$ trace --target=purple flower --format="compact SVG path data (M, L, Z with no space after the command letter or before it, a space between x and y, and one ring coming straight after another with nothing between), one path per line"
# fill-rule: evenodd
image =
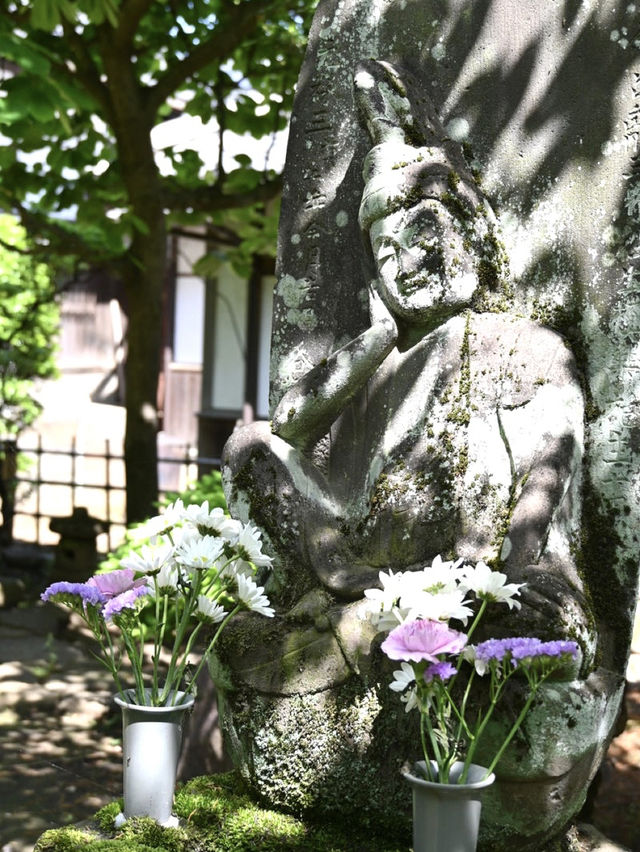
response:
M578 644L569 640L556 640L544 642L534 637L513 637L505 639L491 639L479 644L475 648L475 658L482 663L487 664L492 661L502 661L507 658L511 659L514 666L525 660L531 660L544 657L560 657L568 654L576 660L578 653Z
M450 662L437 662L428 666L424 673L424 680L426 683L430 683L436 678L444 682L456 674L457 674L457 670Z
M114 616L118 614L124 609L133 609L138 598L149 593L149 588L146 586L138 586L128 589L120 594L113 597L107 602L103 609L102 614L105 620L108 621Z
M46 602L52 600L72 606L81 602L86 605L98 606L106 602L106 598L98 588L88 583L78 583L63 581L51 584L41 595L41 599ZM75 597L79 598L79 601L73 601Z
M425 660L434 663L440 662L438 655L448 653L458 654L465 645L467 640L466 635L450 628L442 622L429 620L417 620L410 622L406 622L393 629L381 645L383 652L391 659L419 662Z
M484 663L488 663L492 661L501 661L510 656L513 660L533 656L537 647L541 644L540 640L536 638L512 637L503 639L490 639L475 646L475 658Z
M575 641L569 640L554 640L543 642L537 650L537 654L549 657L560 657L566 655L570 655L574 660L578 658L579 649L578 645Z
M135 573L133 569L129 568L125 568L104 574L99 574L94 576L87 581L87 585L93 586L99 590L105 600L107 601L131 589L147 585L147 577L134 580Z

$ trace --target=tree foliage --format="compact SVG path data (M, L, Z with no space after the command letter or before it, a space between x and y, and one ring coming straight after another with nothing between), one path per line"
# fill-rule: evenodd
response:
M33 258L27 251L27 242L24 230L11 215L0 215L0 439L14 439L34 421L40 411L40 406L34 395L34 379L55 376L55 337L58 326L58 309L54 299L55 292L47 267Z
M5 76L0 107L0 132L12 142L0 148L0 166L3 176L0 198L6 208L17 209L40 247L56 255L67 254L93 263L126 260L131 241L145 231L145 217L135 204L143 188L135 186L131 166L149 156L149 137L154 127L180 111L206 122L214 118L221 129L260 138L285 128L314 0L47 0L13 0L0 15L0 56L16 65L20 72ZM212 129L212 146L220 146L214 169L194 151L179 145L164 151L165 169L171 165L174 174L160 174L156 166L159 196L170 223L189 224L223 220L214 214L262 203L278 195L279 179L272 171L256 168L244 151L236 151L236 166L227 172L222 169L224 131L220 140ZM255 207L248 216L238 218L238 226L257 241L257 227ZM69 222L68 210L76 214Z
M15 211L32 237L35 248L46 258L66 258L76 265L109 266L125 283L129 314L128 356L126 386L127 428L126 436L128 519L137 520L151 513L157 490L155 453L156 391L160 358L162 291L165 274L166 232L171 225L204 225L235 236L229 241L235 262L241 268L251 251L275 252L275 219L280 177L237 149L232 168L224 154L230 131L261 138L285 127L315 0L8 0L0 13L0 54L9 65L0 86L0 171L0 208ZM209 161L187 145L166 148L160 162L152 144L159 125L179 112L216 123L220 133L211 132L214 155Z

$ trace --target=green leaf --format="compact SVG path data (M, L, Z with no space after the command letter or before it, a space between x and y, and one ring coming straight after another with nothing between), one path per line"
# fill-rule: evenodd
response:
M204 278L214 278L218 273L223 264L227 261L227 254L220 251L210 251L197 260L192 269L194 275Z
M57 0L33 0L32 4L31 23L34 28L49 31L54 29L60 22L60 12Z
M50 70L51 65L47 58L35 47L30 46L25 39L11 38L4 35L0 34L0 55L16 63L24 74L26 72L45 77L48 75Z
M25 115L24 111L11 107L6 100L0 99L0 124L7 125L17 122L23 119Z
M0 347L0 431L16 435L34 420L40 409L32 394L34 389L33 380L37 376L45 378L55 374L55 333L58 322L58 309L54 300L54 289L47 269L31 257L0 245L0 338L6 346ZM0 214L0 237L4 243L23 251L28 245L25 233L14 217Z

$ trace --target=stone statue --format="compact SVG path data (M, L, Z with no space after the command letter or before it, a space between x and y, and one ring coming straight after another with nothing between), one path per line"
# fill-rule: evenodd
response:
M525 585L522 611L492 628L503 633L578 640L583 657L571 683L555 684L538 719L538 735L546 724L545 745L504 767L501 806L524 788L539 821L532 827L508 824L492 836L489 849L554 835L570 817L599 760L604 697L620 688L619 679L593 671L596 636L588 593L573 556L580 529L584 402L574 358L565 340L547 328L509 313L508 267L491 208L470 171L460 145L450 140L425 97L419 119L409 73L386 61L362 62L355 71L355 99L371 144L363 164L363 189L359 212L362 242L356 247L367 270L369 326L313 366L284 390L270 422L243 427L228 440L223 459L227 498L233 511L261 526L277 564L270 592L284 615L265 627L250 620L221 644L220 668L227 670L230 689L223 695L231 749L258 790L275 804L293 807L361 809L353 779L367 774L371 809L391 819L403 800L397 771L416 735L388 700L373 630L363 619L362 590L377 584L379 570L421 568L437 555L487 561ZM549 737L549 725L558 726L570 707L572 723ZM548 804L561 787L562 804Z

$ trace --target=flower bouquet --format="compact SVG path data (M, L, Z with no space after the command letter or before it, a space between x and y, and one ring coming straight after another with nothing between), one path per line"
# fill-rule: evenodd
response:
M136 535L151 542L122 560L120 570L93 576L85 583L55 582L42 593L42 599L66 605L81 617L101 647L102 656L96 655L111 673L120 697L126 699L120 670L125 655L131 664L134 688L125 692L135 704L159 707L185 700L195 689L197 677L227 623L241 610L253 610L269 617L275 615L262 588L253 580L257 569L269 565L272 559L263 553L259 531L250 524L245 525L225 515L221 508L209 509L208 501L187 507L179 500L136 530ZM191 672L189 660L205 627L213 630L197 668ZM161 679L161 652L171 631L173 635L168 665ZM148 679L143 675L148 649L150 654ZM144 641L151 634L150 643Z
M67 605L83 619L103 651L97 657L112 674L118 692L114 699L122 711L124 812L116 817L116 828L131 816L149 816L164 826L177 826L177 818L171 813L184 717L193 704L197 678L227 623L241 610L253 610L271 618L274 614L262 587L253 579L257 569L269 566L271 558L263 554L259 530L226 516L220 507L209 510L208 502L186 507L179 500L135 532L151 542L121 561L121 569L91 577L86 583L56 582L46 589L41 599ZM130 663L135 687L125 689L122 680L122 662L127 657ZM208 631L204 651L195 669L189 665L198 643ZM168 662L161 662L165 645L170 648ZM145 679L145 660L149 657L148 677Z
M532 637L489 639L474 645L469 643L490 605L497 602L519 610L521 604L517 599L524 584L507 583L505 574L493 570L482 561L470 566L461 560L445 562L437 556L432 565L418 571L380 573L381 589L365 590L369 603L369 616L378 629L389 633L380 647L389 659L401 662L389 687L400 694L408 712L416 708L420 714L421 741L428 780L449 783L452 763L462 760L464 765L456 783L465 783L480 740L510 680L517 675L525 676L529 687L527 700L486 770L489 776L524 720L538 690L554 671L579 658L578 644L568 640L543 641ZM476 677L488 678L488 704L484 709L471 700ZM463 689L455 690L457 680L466 664L468 675ZM468 629L464 633L450 626L451 619L459 622Z
M420 731L423 759L415 764L414 773L404 772L414 791L414 848L417 852L475 850L480 814L480 791L494 781L493 771L522 724L540 688L553 672L579 659L579 645L569 640L545 641L531 637L489 639L473 645L470 641L492 603L520 609L518 598L523 584L507 583L506 575L490 569L485 563L464 564L462 560L445 562L438 556L430 566L418 571L380 573L381 588L366 590L369 616L380 631L389 633L380 646L389 659L400 662L400 668L394 671L390 688L400 694L407 712L416 709L420 715ZM525 677L529 695L486 768L473 763L478 745L512 677ZM485 702L479 701L473 686L478 678L486 679ZM465 633L449 625L452 620L467 628Z

